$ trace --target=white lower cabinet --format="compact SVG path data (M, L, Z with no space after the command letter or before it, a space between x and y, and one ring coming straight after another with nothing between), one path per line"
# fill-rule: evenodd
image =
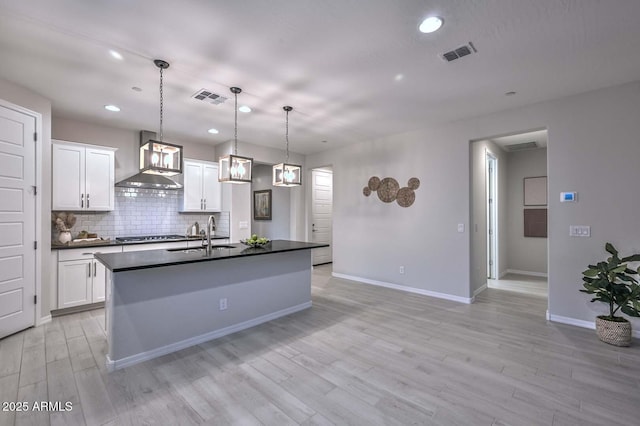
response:
M94 253L107 253L122 252L122 246L113 247L58 250L58 309L61 309L105 301L106 269L101 263L94 259Z

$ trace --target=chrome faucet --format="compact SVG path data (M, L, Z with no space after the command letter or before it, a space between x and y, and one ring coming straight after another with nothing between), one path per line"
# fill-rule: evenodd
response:
M213 227L214 231L216 227L215 218L213 215L210 215L208 219L207 226L206 235L207 233L207 240L206 253L207 255L211 255L212 251L211 238L211 230Z

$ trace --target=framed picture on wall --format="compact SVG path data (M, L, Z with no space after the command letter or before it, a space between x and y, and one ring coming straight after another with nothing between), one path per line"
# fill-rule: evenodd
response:
M524 206L547 206L547 176L539 176L537 177L528 177L524 178L523 191L524 197Z
M254 220L272 220L272 190L260 190L256 191L253 191L253 216Z

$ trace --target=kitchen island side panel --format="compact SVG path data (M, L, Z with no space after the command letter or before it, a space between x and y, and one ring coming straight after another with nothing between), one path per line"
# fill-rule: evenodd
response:
M275 314L298 310L311 305L311 250L303 250L244 258L235 258L208 262L194 263L111 273L109 299L106 304L108 331L108 363L112 369L142 361L184 347L197 343L208 336L225 335L224 331L255 320L275 318ZM227 298L227 310L219 310L219 300Z

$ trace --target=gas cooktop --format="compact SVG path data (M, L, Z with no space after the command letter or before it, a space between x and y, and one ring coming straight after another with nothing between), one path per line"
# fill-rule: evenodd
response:
M117 237L116 242L126 243L127 242L138 242L161 241L182 240L186 238L183 235L171 234L169 235L155 235L141 236L137 236Z

